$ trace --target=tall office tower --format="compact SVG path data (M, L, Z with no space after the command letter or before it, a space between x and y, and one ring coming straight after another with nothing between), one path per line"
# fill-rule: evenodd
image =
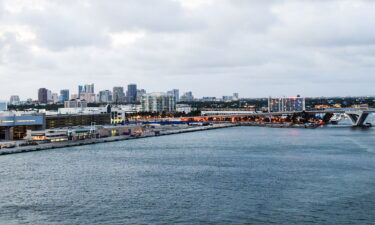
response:
M12 95L10 98L10 103L9 101L10 105L16 105L20 103L20 99L18 95Z
M52 96L52 91L51 90L47 90L47 102L52 102L53 101Z
M63 102L68 101L69 99L70 94L68 89L64 89L60 91L60 101Z
M84 93L91 93L91 94L95 93L94 90L94 84L87 84L83 85L79 85L78 88L78 96L81 97L81 94Z
M179 89L174 89L172 90L167 92L167 94L174 96L177 103L179 100Z
M48 100L48 90L45 88L40 88L38 91L38 99L39 103L46 104L47 104Z
M130 84L128 85L127 94L127 102L130 103L135 103L137 99L137 85L135 84Z
M81 85L79 85L78 88L78 99L80 96L80 94L84 92L84 87Z
M101 103L107 103L112 102L112 94L110 90L102 90L104 91L100 91L98 95L98 101Z
M124 102L125 98L124 89L123 87L114 87L113 90L113 95L112 99L114 103L120 103Z
M85 84L84 89L86 94L87 93L95 93L94 88L94 84L89 85L91 84Z

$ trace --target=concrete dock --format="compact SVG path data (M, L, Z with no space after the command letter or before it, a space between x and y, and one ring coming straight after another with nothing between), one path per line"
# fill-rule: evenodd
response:
M50 143L28 146L17 147L11 148L6 148L0 149L0 155L14 154L18 153L22 153L36 151L41 151L51 149L72 147L76 146L89 145L101 143L113 142L120 141L130 140L142 138L170 135L186 133L191 132L205 131L215 129L227 128L237 126L236 124L213 124L215 125L206 126L192 127L160 130L157 135L153 132L146 133L140 136L117 136L101 138L96 138L81 140Z

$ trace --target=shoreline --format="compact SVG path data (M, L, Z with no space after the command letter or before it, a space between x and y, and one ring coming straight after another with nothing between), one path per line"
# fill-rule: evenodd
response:
M166 130L162 131L158 134L148 134L140 136L115 136L111 137L99 138L88 139L76 141L69 141L63 142L49 143L37 145L26 146L10 148L6 148L0 149L0 156L4 155L15 154L30 152L41 151L53 149L74 147L78 146L98 144L103 143L116 142L130 140L145 138L155 137L162 136L179 134L186 133L203 131L227 128L239 126L236 124L216 124L211 126L198 127L170 130Z

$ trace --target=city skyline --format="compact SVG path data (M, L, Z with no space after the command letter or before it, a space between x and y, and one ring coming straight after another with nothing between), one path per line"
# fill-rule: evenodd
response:
M23 99L28 97L37 98L35 90L45 85L52 90L68 89L75 90L77 83L95 83L98 91L119 85L124 86L134 82L150 92L172 89L190 90L197 96L217 96L238 92L247 97L288 96L299 94L303 96L362 96L373 95L375 61L373 12L375 8L375 2L362 0L354 1L262 1L196 0L188 1L176 0L144 1L113 1L110 5L104 2L70 1L48 1L44 0L22 1L0 0L0 75L3 86L0 91L1 99L17 94Z

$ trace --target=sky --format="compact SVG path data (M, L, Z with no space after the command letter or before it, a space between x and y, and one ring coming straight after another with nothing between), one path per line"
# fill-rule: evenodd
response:
M303 96L344 96L375 95L375 1L365 0L89 0L0 0L0 99L7 100L12 95L19 95L21 99L36 98L38 88L45 87L55 92L67 88L76 93L78 84L95 83L96 91L110 89L114 86L126 86L130 83L135 83L149 92L164 91L177 88L182 92L191 91L197 97L230 95L237 91L242 97L291 96L299 94Z

